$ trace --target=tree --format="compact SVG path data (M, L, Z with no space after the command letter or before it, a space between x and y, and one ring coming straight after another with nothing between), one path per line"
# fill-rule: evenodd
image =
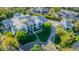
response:
M56 44L60 44L61 43L61 39L60 35L56 34L55 37L54 43Z
M57 13L60 11L60 8L56 7L52 7L54 8L49 8L49 11L47 15L44 16L47 18L53 20L59 20Z
M61 46L64 48L69 47L70 48L73 42L74 43L76 41L74 33L65 33L65 34L61 36Z
M59 35L63 35L65 32L64 28L62 26L58 26L56 29L56 34Z
M4 47L1 45L0 46L0 51L5 51Z
M16 12L19 13L23 14L27 14L27 11L29 14L28 10L32 9L28 7L24 8L26 7L19 7L9 8L5 7L7 8L0 8L0 21L4 20L8 18L11 18Z
M52 24L48 22L45 22L43 25L44 30L48 32L51 30Z
M4 32L4 36L5 35L9 37L13 37L14 36L12 32Z
M77 35L76 38L77 41L79 41L79 35Z
M56 13L60 12L60 8L56 7L52 7L54 8L50 8L49 11L48 15L52 16L58 14Z
M7 18L5 14L3 14L0 16L0 20L1 18L2 20Z
M2 32L4 28L4 26L1 22L0 24L0 32Z
M78 32L79 30L79 22L75 22L74 25L73 29L75 31L73 32Z
M55 42L53 42L57 44L61 46L60 47L59 49L68 48L70 48L73 42L74 44L75 40L76 42L74 32L72 31L68 31L64 30L64 28L60 26L58 28L57 26L56 35ZM57 41L56 42L56 40L57 40Z
M23 30L18 31L16 33L16 37L19 42L19 43L24 44L27 42L27 31Z
M6 37L6 38L2 43L5 50L9 50L9 51L18 49L19 48L19 44L17 40L13 37Z
M43 48L39 45L35 44L31 50L34 51L43 51Z
M1 35L0 38L0 50L6 50L4 51L9 50L7 51L17 50L19 48L19 44L16 38L14 37L7 36L5 35Z

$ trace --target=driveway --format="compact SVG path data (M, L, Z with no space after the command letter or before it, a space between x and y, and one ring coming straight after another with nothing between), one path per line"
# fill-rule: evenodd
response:
M51 33L48 39L48 42L53 42L55 38L56 28L54 27L51 28Z

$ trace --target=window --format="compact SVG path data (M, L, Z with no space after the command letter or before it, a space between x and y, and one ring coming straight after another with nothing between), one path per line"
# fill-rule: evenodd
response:
M41 23L39 23L39 27L41 27Z

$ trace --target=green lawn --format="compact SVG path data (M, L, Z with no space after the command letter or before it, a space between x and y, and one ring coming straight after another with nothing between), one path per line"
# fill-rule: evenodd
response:
M51 30L44 29L41 31L36 32L36 33L38 36L40 40L40 41L45 42L48 40L50 33ZM34 35L30 35L26 38L29 40L25 41L28 43L33 42L37 39L35 35L33 34Z
M44 30L40 32L35 33L38 35L38 36L40 40L40 41L45 42L46 42L50 34L50 31L46 31ZM35 35L33 34L34 35L30 35L26 38L28 39L27 42L28 43L33 42L37 39Z
M39 37L40 41L45 42L47 41L50 34L50 31L46 31L44 30L41 32L37 33L37 34Z
M36 39L35 35L29 35L27 38L27 40L28 38L27 43L34 42Z

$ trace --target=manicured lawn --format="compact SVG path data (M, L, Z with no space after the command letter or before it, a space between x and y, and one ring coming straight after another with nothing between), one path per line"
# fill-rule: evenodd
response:
M29 35L27 38L27 40L28 38L27 43L34 42L36 39L35 35Z
M37 34L39 37L40 41L45 42L47 41L50 34L50 31L46 31L44 30L41 32L37 33Z
M38 35L38 36L40 40L40 41L45 42L47 41L50 34L50 31L46 31L44 30L40 32L35 33ZM35 35L34 34L32 35L28 35L26 42L27 43L33 42L37 39Z

